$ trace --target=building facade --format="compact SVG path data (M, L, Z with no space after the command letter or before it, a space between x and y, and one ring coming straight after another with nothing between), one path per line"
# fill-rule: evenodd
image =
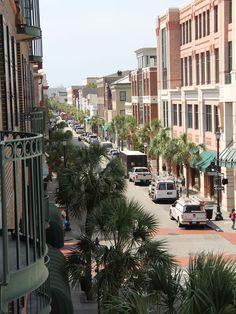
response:
M67 104L74 107L77 107L79 96L79 91L81 87L82 86L71 86L67 88Z
M0 90L1 94L0 107L0 224L0 313L51 313L48 280L48 269L49 261L47 257L47 249L45 235L45 229L47 218L47 204L43 189L42 170L43 148L43 136L45 132L45 110L46 103L43 94L48 86L39 71L42 67L42 37L40 25L39 0L26 1L22 0L15 1L8 0L0 2Z
M98 101L97 105L98 115L103 118L106 123L108 122L109 118L109 114L108 114L112 109L112 101L111 84L116 81L128 75L130 71L117 71L119 72L113 74L102 77L97 80L97 91Z
M200 162L192 168L190 178L192 187L196 188L206 197L214 197L214 188L215 182L214 177L208 175L209 167L216 156L216 139L215 134L217 130L221 129L220 151L224 151L227 146L232 142L234 132L234 119L235 113L232 96L236 93L232 91L236 88L233 67L234 62L233 54L235 43L235 2L227 0L197 0L189 2L179 9L169 9L157 18L156 32L157 36L157 69L158 109L163 126L169 128L172 137L177 138L186 133L189 140L197 144L204 143L206 151L202 153ZM235 186L234 171L222 161L221 172L229 179L229 183L221 194L221 202L224 210L228 210L235 206Z
M106 122L110 123L115 116L118 115L125 115L125 103L127 102L131 102L131 90L130 75L128 75L116 81L111 84L112 105L112 107L108 111L108 121Z
M138 126L150 125L152 120L158 118L157 93L157 79L156 56L156 48L142 48L135 51L137 59L138 65L138 69L131 72L131 98L133 112L133 116L135 117Z

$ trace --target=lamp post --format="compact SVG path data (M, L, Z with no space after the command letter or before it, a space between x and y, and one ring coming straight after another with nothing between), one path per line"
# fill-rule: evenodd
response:
M66 220L65 231L71 231L69 217L68 205L66 202ZM66 151L67 141L63 141L62 143L63 147L63 151L64 163L64 169L68 168L67 167L67 160Z
M216 221L223 220L223 219L220 206L220 199L221 181L220 171L219 158L220 153L219 150L219 142L221 137L221 133L220 128L218 128L215 134L217 143L217 156L216 163L217 181L217 207L215 219Z
M97 236L95 240L96 241L94 241L96 253L95 257L96 263L97 279L97 306L98 314L102 313L101 312L100 295L100 285L99 278L100 280L99 275L99 240Z

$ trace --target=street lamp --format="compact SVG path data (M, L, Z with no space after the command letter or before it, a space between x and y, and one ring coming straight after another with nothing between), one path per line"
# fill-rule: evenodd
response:
M65 231L71 231L70 225L69 216L68 204L66 202L66 220ZM67 163L66 152L67 141L63 141L62 143L63 147L63 151L64 163L64 169L68 168L67 167Z
M97 307L98 313L99 314L101 313L100 294L100 285L99 278L100 280L99 275L99 260L100 262L99 255L99 240L97 236L94 242L95 246L95 252L96 250L95 255L96 253L95 257L96 263L97 279L97 303L98 309Z
M220 128L218 128L215 134L217 143L217 156L216 163L217 181L217 188L216 186L217 192L217 209L215 219L216 221L223 220L223 218L220 206L220 200L221 182L220 170L219 159L219 154L220 156L219 147L219 142L221 137L221 133Z

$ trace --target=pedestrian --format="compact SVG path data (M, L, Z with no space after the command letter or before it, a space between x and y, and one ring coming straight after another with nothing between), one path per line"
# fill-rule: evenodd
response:
M235 222L236 216L235 209L232 209L229 215L230 220L231 218L232 224L232 228L233 230L235 226Z

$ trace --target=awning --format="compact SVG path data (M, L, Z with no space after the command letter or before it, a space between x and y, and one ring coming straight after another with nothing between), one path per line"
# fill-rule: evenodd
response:
M219 158L220 166L222 166L228 168L236 168L236 148L233 147L233 142L231 142L220 154Z
M215 159L217 155L216 152L204 151L200 154L200 161L197 162L194 166L194 168L198 169L200 171L205 172L208 167L210 166L211 162Z

